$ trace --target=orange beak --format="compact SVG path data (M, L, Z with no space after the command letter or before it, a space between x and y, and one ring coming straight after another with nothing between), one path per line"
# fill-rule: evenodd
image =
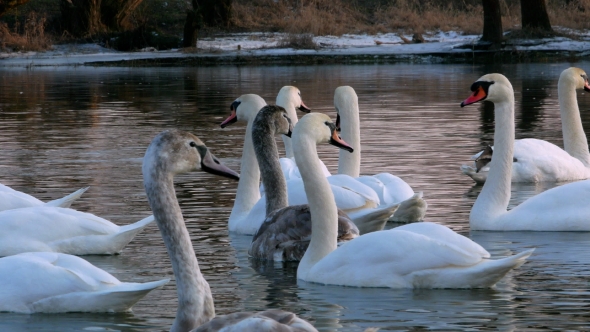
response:
M474 91L472 95L461 103L461 107L472 104L479 101L484 100L487 96L484 90L481 86L479 86L476 91Z

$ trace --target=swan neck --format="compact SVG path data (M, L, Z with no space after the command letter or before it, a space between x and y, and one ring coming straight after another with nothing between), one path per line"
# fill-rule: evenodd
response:
M285 109L293 127L297 124L298 120L297 113L294 103L290 99L286 97L281 94L277 95L276 104L282 107ZM292 143L292 139L282 134L282 139L284 143L286 156L288 158L294 158Z
M506 212L510 198L511 184L511 176L513 159L515 132L514 127L514 98L511 94L506 102L495 103L495 117L494 152L493 157L490 163L490 170L484 186L473 207L471 213L471 220L486 221L493 219L501 214Z
M277 145L274 137L275 131L270 128L267 123L259 123L254 128L252 136L256 155L262 178L266 197L266 217L274 211L288 206L288 201L286 181L282 172L279 160L279 155Z
M573 157L581 161L586 167L590 167L590 156L587 139L583 128L574 84L570 81L560 79L558 86L558 95L562 124L562 128L564 144L564 150Z
M341 130L340 134L342 139L348 143L354 150L352 153L342 149L339 150L338 173L341 174L345 174L355 178L360 176L361 151L360 136L360 125L358 105L348 105L339 111L341 118Z
M260 182L260 173L252 141L252 121L248 121L245 136L240 168L240 178L236 193L236 198L229 219L229 230L233 229L233 227L240 219L245 217L260 198L259 186Z
M312 232L310 244L299 265L297 274L299 278L305 279L308 273L314 265L337 248L337 234L338 230L337 225L338 216L337 209L331 187L327 179L323 174L321 165L317 154L316 143L305 137L307 135L299 135L298 140L294 140L294 148L295 156L302 178L306 195L309 203L312 225Z
M213 300L209 286L200 271L198 263L175 193L172 175L159 174L154 169L144 180L144 184L150 205L167 249L172 265L177 287L178 305L176 317L171 331L189 331L212 319L215 315Z

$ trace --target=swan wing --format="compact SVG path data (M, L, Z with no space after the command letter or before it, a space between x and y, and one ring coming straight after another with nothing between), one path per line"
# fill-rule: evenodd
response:
M359 189L352 185L353 188L340 186L331 184L331 188L338 208L348 212L352 210L367 208L374 208L378 205L378 197L373 190L373 198L365 192L362 194L353 189ZM293 179L287 182L288 195L289 205L299 205L308 203L307 197L305 193L303 182L301 179ZM377 202L366 197L368 196L377 200Z
M565 231L590 231L590 185L590 180L583 180L556 187L541 193L528 199L503 215L496 221L492 221L495 225L494 229L501 230Z
M461 239L462 236L451 231L446 231L438 228L442 226L431 223L421 223L402 226L406 228L369 233L346 243L325 257L312 267L306 280L325 283L365 287L408 287L406 276L419 271L450 268L467 267L477 264L490 255L485 250L468 239Z
M210 321L198 327L194 332L210 332L219 331L232 332L249 331L272 332L278 331L291 332L318 332L309 322L297 317L294 313L276 309L271 309L260 312L242 312L225 315L217 316Z
M292 179L302 178L297 165L294 158L288 158L280 158L280 162L284 177L288 181ZM331 176L330 172L324 163L320 159L320 162L324 176Z
M70 293L86 291L95 291L106 285L116 285L120 283L115 277L89 263L85 260L75 256L57 253L45 252L35 252L33 253L26 253L0 258L0 281L2 285L0 289L0 311L8 311L27 312L32 304L46 298Z
M32 196L19 191L17 191L7 186L0 184L0 211L19 208L38 206L45 204L45 203Z
M39 206L35 207L8 210L0 212L0 256L4 256L27 251L53 251L53 245L68 239L84 236L113 234L118 232L119 226L91 214L65 208Z

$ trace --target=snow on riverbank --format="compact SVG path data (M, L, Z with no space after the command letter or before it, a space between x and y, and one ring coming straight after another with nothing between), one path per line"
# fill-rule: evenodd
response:
M135 52L119 52L92 44L76 45L56 45L53 50L44 52L10 53L0 53L0 67L18 67L55 66L104 64L109 62L165 60L171 62L194 58L243 58L297 56L376 56L389 56L474 53L471 49L463 46L476 44L480 36L476 35L465 35L455 32L424 33L424 43L406 43L400 35L394 33L371 35L318 36L313 38L319 49L294 49L277 47L286 35L279 33L243 33L203 39L198 41L198 51L192 53L179 50L156 51L152 49ZM590 31L569 32L577 38L559 37L535 40L520 40L507 45L505 50L522 52L543 51L574 52L581 56L590 55ZM411 40L412 35L403 35L404 39Z

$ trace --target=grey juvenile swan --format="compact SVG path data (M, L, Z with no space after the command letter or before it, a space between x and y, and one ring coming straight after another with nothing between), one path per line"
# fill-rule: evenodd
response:
M215 317L215 309L209 285L202 275L191 242L174 189L173 179L175 175L200 169L204 171L236 179L240 178L238 174L228 168L217 160L201 140L192 134L175 130L167 130L156 136L146 151L143 164L144 183L149 203L163 237L172 265L177 284L178 306L176 318L171 328L171 332L198 331L218 331L224 327L224 331L317 331L312 325L292 313L279 310L268 310L256 313L237 313Z
M285 261L299 261L303 256L308 246L311 235L311 217L308 204L289 206L288 201L286 180L281 169L278 149L274 136L279 133L290 137L292 129L291 122L285 109L275 105L267 105L260 110L254 120L252 127L252 140L267 197L266 202L266 218L258 231L255 235L248 253L254 257L268 260ZM338 242L346 241L359 236L359 230L343 211L338 210ZM351 152L350 147L338 143L334 140L334 144Z

